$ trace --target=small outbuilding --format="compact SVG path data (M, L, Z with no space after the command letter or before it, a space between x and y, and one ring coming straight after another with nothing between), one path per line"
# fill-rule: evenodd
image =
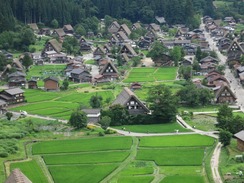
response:
M243 130L233 135L236 137L237 141L237 148L241 151L243 152L244 150L244 130Z
M32 79L28 81L28 88L31 89L37 89L38 88L37 81L33 79Z
M44 80L44 89L48 91L52 91L59 90L59 86L60 88L59 83L59 82L58 78L50 76L51 77L49 77L45 79Z
M86 113L88 119L88 123L98 123L100 120L101 112L100 114L101 109L83 109L82 111Z

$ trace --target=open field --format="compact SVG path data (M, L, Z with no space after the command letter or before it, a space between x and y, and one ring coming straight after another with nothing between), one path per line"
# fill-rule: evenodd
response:
M216 117L212 116L212 113L211 115L205 114L201 114L197 115L194 115L192 119L187 118L187 119L184 118L185 121L191 126L195 126L195 128L200 130L207 131L212 131L217 130L216 126L215 125L217 122Z
M176 122L174 123L157 124L143 125L130 125L116 126L112 128L121 129L125 129L127 131L142 133L164 133L175 132L175 130L179 130L181 132L188 132L191 130L184 128L177 123Z
M209 154L206 146L212 146L214 140L210 137L199 135L177 135L173 136L151 137L141 137L138 139L135 137L93 137L77 139L61 140L45 141L32 144L32 154L36 157L42 156L45 164L51 175L55 183L60 183L67 182L71 183L82 182L99 182L112 173L115 169L119 171L111 178L109 182L118 182L123 183L140 182L145 183L150 182L161 177L160 182L165 183L174 181L178 182L203 183L206 178L203 173L202 164L205 154ZM19 162L15 167L20 167L23 172L28 169ZM37 180L32 183L39 183ZM120 169L123 164L124 168Z
M207 106L201 106L189 107L185 106L179 107L178 111L182 111L197 112L206 112L215 111L217 112L219 107L221 106L218 105L211 105Z
M46 164L49 165L71 164L79 164L98 163L107 163L122 162L129 154L129 152L127 151L112 151L110 152L97 152L91 153L93 152L83 153L72 154L48 155L44 155L43 158ZM105 157L110 157L108 158L103 158Z
M48 167L53 178L55 183L75 183L82 182L86 183L91 182L99 182L113 171L118 165L114 164L104 164L100 165L94 164L96 165L74 165L56 166L52 166Z
M179 148L171 148L153 149L155 150L149 149L139 149L139 150L137 154L137 160L151 161L155 161L156 164L160 166L194 166L201 165L204 154L204 148L188 148L183 147Z
M18 168L34 183L48 183L48 181L43 172L35 160L33 160L29 161L16 163L11 163L11 170L16 169L14 168Z
M66 153L79 152L96 151L115 150L117 149L122 150L126 150L130 149L132 142L132 141L131 137L113 137L109 138L88 138L72 140L65 140L47 141L33 144L32 149L33 154L47 154Z
M127 83L138 82L149 82L160 81L171 80L175 80L176 77L177 67L167 67L163 68L132 68L132 69L129 74L129 75L123 82Z
M141 137L139 146L142 147L184 147L203 146L212 146L214 142L214 139L210 137L196 134L197 135L177 135L173 136L157 137Z
M11 109L11 110L16 111L24 110L31 114L35 114L44 116L48 116L60 119L69 119L70 115L71 114L73 110L77 109L77 107L81 106L84 108L89 108L90 106L89 102L90 98L94 95L98 95L102 97L103 99L103 105L107 105L105 102L107 99L114 100L115 96L112 90L108 90L92 92L79 92L78 90L72 89L71 90L59 92L48 92L40 90L26 90L25 94L27 102L29 102L25 105L16 107Z
M31 67L27 73L27 77L26 77L28 80L32 78L34 78L38 80L38 87L43 87L44 85L43 79L44 79L50 76L54 76L58 78L61 76L63 76L63 70L65 69L66 65L67 64L62 64L56 65L56 64L54 65L43 65L37 66L35 65L31 66Z

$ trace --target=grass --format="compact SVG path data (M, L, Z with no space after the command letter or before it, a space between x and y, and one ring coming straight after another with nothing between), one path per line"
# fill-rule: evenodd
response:
M202 135L195 134L193 135L176 135L172 136L156 137L141 137L140 140L140 147L155 147L153 148L160 147L184 147L203 146L209 146L213 145L214 141L214 139L210 137Z
M117 166L116 164L104 164L102 165L74 165L68 166L70 165L60 166L52 166L48 167L51 174L53 178L55 183L62 183L66 182L68 183L87 182L99 182L102 180L114 170Z
M11 170L16 169L14 168L18 168L34 183L48 183L48 181L46 177L41 169L35 160L33 160L29 161L16 163L11 163Z
M127 176L144 175L153 174L154 170L151 164L153 163L145 162L137 161L132 163L124 169L122 171L120 175L123 176Z
M183 106L178 109L178 111L182 111L197 112L205 112L216 111L217 113L219 106L220 105L210 105L208 106L199 106L191 107Z
M184 128L177 123L176 122L174 123L156 124L144 125L130 125L116 126L112 128L121 129L125 129L127 131L142 133L164 133L175 132L176 128L177 129L181 132L189 132L190 130Z
M32 146L32 153L35 154L46 154L65 153L80 152L93 151L97 151L114 150L118 149L119 150L126 150L130 149L132 143L132 139L129 137L109 137L105 138L88 138L72 140L63 140L49 141L37 143Z
M34 45L30 45L29 48L30 51L33 47L34 48L36 52L41 52L44 48L47 40L51 39L51 37L43 36L41 38L40 36L37 40L36 38L36 41Z
M58 77L63 76L63 70L65 69L66 65L64 64L60 64L58 65L42 65L38 66L34 65L30 68L26 78L29 79L31 79L33 77L38 78L38 87L43 87L44 85L43 79L48 78L46 77L53 76Z
M236 139L232 139L230 145L222 148L220 156L220 162L219 167L220 173L224 179L228 179L224 182L233 183L240 183L244 181L244 177L240 178L237 174L239 171L243 171L244 170L244 166L243 162L236 162L235 160L235 156L243 154L242 152L237 149L237 144ZM227 172L228 173L232 174L230 176L226 176Z
M147 82L162 81L171 80L175 80L176 77L177 67L165 67L163 68L134 68L130 71L129 75L123 82L127 83L138 82Z
M147 183L151 182L154 178L154 176L135 176L131 177L123 177L119 178L117 182L120 183L134 183L138 182L143 183Z
M204 154L204 149L202 148L186 148L182 147L184 148L172 148L154 149L152 152L152 149L139 149L138 153L137 154L137 160L151 161L155 161L156 164L160 166L190 166L188 165L193 166L201 165L202 163L203 158Z
M80 164L99 163L107 163L122 162L129 154L129 152L127 151L113 151L109 152L97 152L93 153L91 152L85 153L71 154L47 155L43 156L43 158L46 164L49 165L74 164ZM103 158L105 157L110 157L108 158Z
M205 183L204 178L201 176L182 176L176 175L174 176L169 176L163 179L160 183L176 183L174 182L181 183Z
M86 64L96 65L96 61L93 59L89 60L86 60L85 63Z
M242 24L237 24L235 28L235 33L240 34L241 31L244 30L244 25Z
M212 131L217 130L216 126L215 125L217 121L216 122L216 117L211 116L213 115L204 114L200 114L198 115L194 115L192 119L188 118L184 118L185 121L191 126L195 126L195 128L200 130L207 131Z
M27 102L29 102L25 105L16 107L11 109L11 110L16 111L23 110L28 112L28 113L40 115L44 116L48 116L60 119L69 119L70 116L73 110L77 108L78 106L82 106L84 108L89 108L90 106L89 99L94 95L100 95L103 99L103 105L107 105L106 100L110 98L112 102L115 97L114 94L115 91L108 90L92 92L85 93L74 89L71 89L67 91L55 92L48 92L40 90L26 90L25 94Z

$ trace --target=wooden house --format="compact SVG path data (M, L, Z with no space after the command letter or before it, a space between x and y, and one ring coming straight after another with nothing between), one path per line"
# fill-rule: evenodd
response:
M7 112L7 106L8 106L6 102L4 100L0 99L0 114L5 114L3 113Z
M191 44L191 40L181 40L177 39L175 40L174 41L174 46L182 46L180 47L186 46Z
M144 37L142 37L139 39L138 46L142 49L149 49L150 45L151 45L151 41L149 40L144 39Z
M73 27L69 24L65 25L64 24L63 29L66 34L73 34L74 32L74 31Z
M181 65L186 66L194 65L193 64L193 59L191 58L184 58L182 62L181 61Z
M126 53L122 53L121 56L121 58L123 62L123 64L128 63L130 59L129 58L127 54Z
M52 36L56 36L60 38L61 39L63 39L64 38L66 34L62 28L58 29L54 29L53 34L52 32Z
M142 85L140 84L141 83L135 82L131 84L130 89L133 90L137 90L142 88Z
M156 16L155 18L159 24L166 24L166 21L164 17L162 17Z
M199 61L201 64L205 63L209 63L209 62L213 63L218 64L219 60L210 56L208 56L204 58Z
M35 34L39 33L39 29L36 23L32 23L30 24L27 25L35 32L33 33L37 33Z
M120 27L120 26L117 21L116 21L112 22L112 23L108 28L108 32L112 34L117 33L115 32L119 32L118 31Z
M73 69L70 73L70 79L74 82L79 82L77 83L86 82L90 82L92 81L92 77L90 73L85 69L79 68L75 68L77 69Z
M101 46L99 46L94 50L93 55L94 59L96 57L100 57L101 58L105 56L106 54L106 50Z
M117 79L119 77L119 73L117 69L111 61L107 61L107 62L104 66L100 68L99 75L103 76L102 77L102 79L110 80L111 81Z
M238 43L237 39L234 39L231 44L227 51L227 59L228 63L230 61L240 61L241 55L244 54L244 44L242 43Z
M113 34L110 39L109 45L111 46L114 45L119 45L120 41L115 34Z
M37 80L32 79L28 81L28 88L31 89L37 89L38 88L37 81Z
M221 85L214 88L213 88L215 95L215 102L218 103L222 103L222 104L226 103L230 104L234 104L236 100L236 96L235 95L231 90L227 84L228 83L223 82Z
M48 91L52 91L59 90L59 82L58 78L50 76L50 77L44 79L44 89Z
M0 92L0 99L4 100L8 105L20 103L25 101L24 92L22 89L18 88L14 88L12 89L7 89Z
M157 38L157 33L152 29L150 29L146 34L144 37L146 40L151 40L149 41L154 42Z
M177 37L187 37L187 34L189 30L189 28L185 27L180 27L177 29L176 36Z
M88 119L88 123L98 123L100 120L101 112L100 114L101 110L102 109L82 109L82 111L86 113Z
M129 58L131 58L135 56L137 56L137 54L131 46L131 45L127 43L125 44L124 44L120 51L121 55L122 53L126 53Z
M42 55L45 55L46 52L53 51L57 53L60 53L62 49L62 44L61 44L55 39L51 39L53 40L49 40L46 44L43 50Z
M22 72L18 71L15 72L8 75L8 86L11 87L24 87L26 83L26 74Z
M12 170L12 171L6 180L5 183L32 183L32 181L31 181L22 173L20 169L16 169Z
M123 106L130 112L128 113L132 115L145 114L149 114L150 112L150 111L143 102L139 100L139 99L129 88L125 87L123 91L117 96L115 100L112 104L112 105L116 105L118 104Z
M235 134L234 133L234 137L236 137L237 141L237 147L239 150L243 152L244 150L244 130L243 130L239 132Z
M120 31L124 32L127 37L129 37L129 36L131 33L131 31L126 24L122 24L119 29L118 32Z
M133 32L134 31L142 28L140 23L138 22L136 23L134 23L131 28Z
M148 30L152 30L156 32L160 32L161 30L160 25L154 24L156 23L152 23L148 26Z
M80 50L83 51L90 51L92 48L92 43L88 42L84 37L81 37L79 42L80 44Z
M128 37L124 32L120 31L116 33L116 36L119 42L119 44L124 43L129 41L129 38Z
M41 28L39 32L40 35L44 35L49 36L51 35L51 29L49 28Z
M153 60L153 61L155 64L155 66L159 66L157 67L164 66L172 66L173 64L172 58L167 54L163 54L162 57L157 59L158 60Z

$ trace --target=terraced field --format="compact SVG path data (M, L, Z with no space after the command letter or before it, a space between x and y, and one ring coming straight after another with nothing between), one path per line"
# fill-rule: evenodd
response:
M166 67L162 68L133 68L130 72L128 76L123 82L127 83L138 82L151 82L160 81L175 80L177 71L177 67Z
M34 159L43 158L44 165L55 183L98 182L109 182L130 183L134 182L147 183L154 181L164 183L175 182L183 183L187 182L192 183L202 183L206 182L205 172L202 166L205 155L209 153L208 149L214 144L214 139L203 135L177 135L173 136L151 137L122 137L118 136L110 137L99 137L64 140L59 140L39 142L32 145L32 152ZM10 168L20 168L35 183L40 183L27 171L30 171L30 166L26 166L26 162L21 163L12 163ZM43 171L37 167L36 175L40 171L40 177L45 177ZM38 166L37 162L34 166ZM36 162L33 160L31 163ZM45 178L43 182L45 183Z
M105 102L108 98L112 100L114 100L115 97L113 92L109 90L100 91L94 92L80 92L76 90L72 89L73 90L58 92L48 92L40 90L26 90L25 94L27 102L28 102L26 105L13 108L10 110L17 111L24 110L31 114L35 114L45 116L53 117L59 119L69 119L70 115L74 109L81 105L88 108L90 107L89 101L90 99L93 95L97 95L102 96L103 100L103 104L105 104Z

